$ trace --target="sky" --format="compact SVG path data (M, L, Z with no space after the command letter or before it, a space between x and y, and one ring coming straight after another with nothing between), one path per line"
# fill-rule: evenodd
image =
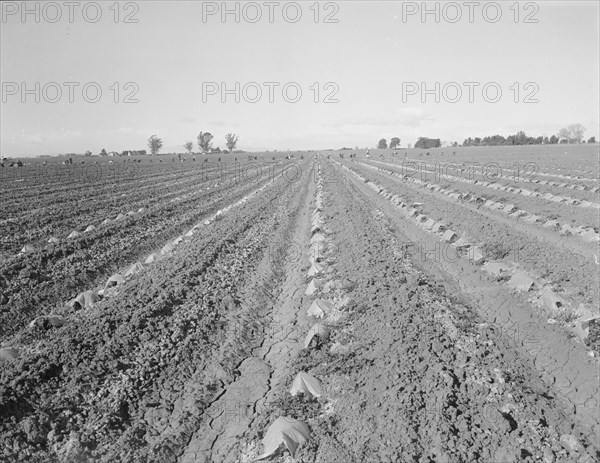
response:
M26 2L30 12L22 12L22 2L1 2L0 77L3 86L0 107L0 153L10 156L111 151L147 148L146 141L153 134L163 139L163 152L180 152L187 140L195 141L200 131L213 133L215 146L224 147L227 132L239 135L238 148L246 151L374 147L380 138L400 137L402 147L422 136L461 143L465 138L498 134L509 135L523 129L529 136L551 135L569 124L580 123L586 127L585 137L599 137L599 1L581 1L497 2L428 2L425 16L421 2L385 1L201 2L169 1L137 2L74 2Z

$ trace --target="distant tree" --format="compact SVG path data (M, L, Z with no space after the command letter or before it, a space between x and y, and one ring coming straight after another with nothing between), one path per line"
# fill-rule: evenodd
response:
M524 131L520 131L516 133L516 134L508 136L504 144L511 145L522 145L531 144L530 137L528 137Z
M197 138L197 141L200 151L204 153L204 154L208 154L211 150L212 146L212 142L213 136L211 133L207 132L203 132L201 131Z
M440 139L432 139L425 137L419 137L418 141L415 144L415 148L426 148L424 149L435 148L440 147L441 145Z
M568 143L581 143L584 134L586 130L586 128L580 124L576 123L560 129L558 133L559 138L564 138L568 140Z
M391 138L389 146L390 149L394 149L398 147L400 144L400 138L396 137L392 137L394 138Z
M193 149L193 142L191 141L187 141L183 146L188 152L188 154L191 154Z
M559 139L558 138L556 135L552 135L549 140L549 143L552 144L557 144Z
M562 128L558 131L558 135L559 139L569 139L571 135L569 129L565 127L566 128Z
M489 144L493 146L503 145L506 144L506 139L504 136L496 134L490 138L490 142Z
M236 134L228 133L225 137L226 141L226 145L229 151L232 152L235 148L238 140L238 136Z
M458 145L459 147L458 142L454 141L456 142L453 142L452 147L458 147Z
M408 143L407 148L410 149L412 148L412 144L410 143Z
M381 138L378 143L377 148L382 149L386 149L387 147L387 140L385 138Z
M593 136L589 138L587 142L588 144L591 143L596 143L596 140L594 136Z
M523 131L519 131L515 134L508 135L506 138L504 136L500 135L485 136L483 139L479 137L472 138L470 137L464 140L462 146L481 146L524 145L530 145L548 143L558 143L558 137L550 138L541 136L535 137L529 136Z
M88 157L92 156L92 152L88 150L88 151L85 152L85 156ZM107 153L103 150L105 154L104 155ZM102 156L102 153L101 154Z
M100 153L101 156L106 156L107 154L106 150L103 148Z
M157 135L153 135L147 140L148 146L152 155L157 155L163 145L163 140L156 136Z
M568 127L571 133L573 141L577 143L580 143L583 139L586 128L582 125L578 123L574 124L573 124Z

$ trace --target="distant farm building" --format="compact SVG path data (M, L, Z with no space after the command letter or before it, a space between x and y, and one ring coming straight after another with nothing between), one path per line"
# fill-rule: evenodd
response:
M121 153L122 156L128 156L147 155L146 150L126 150Z

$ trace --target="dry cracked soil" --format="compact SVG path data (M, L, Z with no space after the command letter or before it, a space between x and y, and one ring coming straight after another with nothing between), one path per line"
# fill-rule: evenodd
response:
M406 252L403 243L432 240L351 170L408 196L415 190L345 160L340 164L321 155L297 162L296 171L267 181L264 188L185 239L168 258L161 259L108 291L93 306L65 313L63 326L21 327L2 346L19 348L18 357L3 356L0 383L0 460L39 462L251 462L266 452L267 436L276 435L276 449L263 459L278 462L592 462L600 460L598 358L589 356L589 347L545 320L525 297L484 276L471 262L431 260ZM315 378L311 388L293 396L289 391L301 371ZM299 422L307 424L307 439L290 430ZM285 429L267 431L282 416ZM324 312L307 312L316 300ZM320 334L306 338L316 325Z

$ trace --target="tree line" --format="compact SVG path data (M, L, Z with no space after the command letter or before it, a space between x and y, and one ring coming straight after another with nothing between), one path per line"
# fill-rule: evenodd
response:
M420 137L415 144L415 148L433 148L440 147L441 143L440 139L432 139L425 137ZM390 139L389 148L391 149L395 149L400 147L400 141L401 141L399 137L394 137ZM378 141L377 147L379 149L388 149L387 139L383 138ZM412 147L409 143L408 148Z
M214 136L210 133L201 131L197 137L197 144L200 152L206 155L214 151L221 151L219 147L213 149L213 142ZM148 146L152 155L157 155L163 146L163 140L156 135L152 135L147 141ZM225 144L229 152L232 152L236 147L239 137L235 134L229 133L225 135ZM188 155L193 153L194 145L192 141L187 141L182 146L188 151Z
M558 144L563 144L586 143L583 136L586 129L580 124L573 124L559 130L558 134L550 136L544 136L532 137L527 135L524 131L520 131L515 134L506 137L499 135L487 136L483 138L478 137L465 139L462 146L491 146L514 145ZM596 139L592 136L587 141L587 143L596 143Z
M488 146L523 145L575 143L586 143L583 136L585 132L586 128L579 124L572 124L564 128L560 129L556 135L532 137L527 135L524 131L519 131L513 135L509 135L505 137L497 134L492 136L469 138L465 139L461 146L457 142L449 143L449 146L455 147L462 146ZM442 143L439 138L420 137L413 147L428 149L441 147ZM398 148L400 144L400 138L394 136L390 141L389 148L392 149ZM387 139L381 138L377 144L378 149L388 149ZM596 143L596 139L592 136L587 141L587 143ZM408 148L412 147L409 143Z

